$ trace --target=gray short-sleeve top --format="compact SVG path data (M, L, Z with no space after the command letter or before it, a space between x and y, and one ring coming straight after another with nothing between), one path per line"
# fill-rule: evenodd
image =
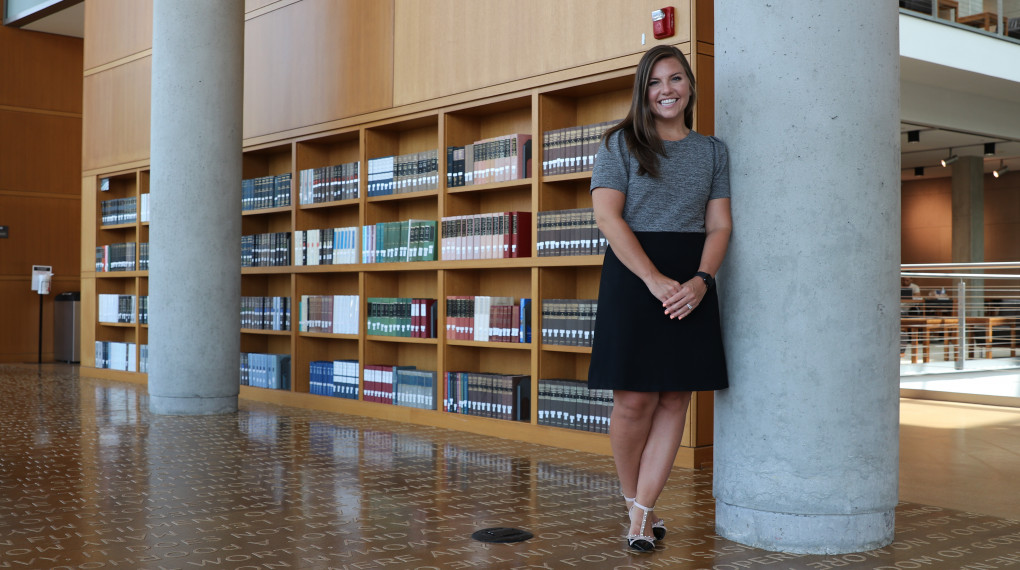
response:
M608 188L621 191L626 195L623 218L633 231L705 232L705 213L708 200L730 197L727 149L719 139L691 131L687 137L678 141L663 140L666 156L659 156L660 176L638 175L639 162L628 150L622 131L617 131L601 143L594 164L590 188Z

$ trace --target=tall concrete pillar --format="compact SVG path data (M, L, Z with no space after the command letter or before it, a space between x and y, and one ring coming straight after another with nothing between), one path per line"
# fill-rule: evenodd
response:
M715 1L715 133L729 146L734 228L730 251L720 276L723 331L730 373L730 388L716 395L714 463L717 532L728 539L768 550L802 553L843 553L877 548L892 541L898 479L898 281L900 257L899 78L898 14L895 3L874 0L867 3L747 0L736 3Z
M974 156L961 156L952 166L952 262L957 263L969 263L984 261L984 219L983 215L984 199L983 185L984 179L983 158Z
M154 0L151 112L151 203L149 292L151 315L149 329L150 362L149 375L150 411L162 414L210 414L236 411L239 388L239 350L241 199L244 0Z

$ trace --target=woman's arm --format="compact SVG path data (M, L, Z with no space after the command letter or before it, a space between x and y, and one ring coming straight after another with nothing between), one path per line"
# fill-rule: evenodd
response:
M698 271L706 272L714 277L722 263L726 253L732 228L732 222L729 197L710 200L707 205L705 222L706 236ZM675 294L664 300L665 312L672 318L682 318L691 311L687 306L688 302L692 307L697 307L707 292L707 286L700 277L692 276Z
M643 281L653 295L663 303L680 291L680 283L662 274L654 265L641 246L633 232L622 216L626 195L622 192L609 188L594 188L591 193L595 217L598 227L606 237L615 254L626 267Z

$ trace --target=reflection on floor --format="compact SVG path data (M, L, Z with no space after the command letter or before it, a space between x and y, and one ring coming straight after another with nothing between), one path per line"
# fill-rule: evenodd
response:
M19 568L568 568L711 568L733 570L766 566L779 569L882 568L998 568L1020 564L1020 524L1017 504L995 517L962 503L953 511L926 500L939 493L938 485L984 489L983 476L1013 481L1020 470L1013 445L1006 472L988 464L996 456L982 451L969 472L966 446L926 436L927 430L958 434L987 428L992 446L1016 438L1020 427L1013 416L994 417L983 425L925 425L919 409L906 436L944 446L905 458L945 471L945 478L911 490L912 502L897 507L897 540L886 548L866 553L826 556L801 556L755 550L715 536L711 472L676 469L656 510L668 522L669 534L653 554L637 554L624 547L625 517L610 458L439 429L242 401L238 414L201 417L150 416L143 387L78 377L75 367L60 365L0 365L0 539L0 567ZM524 528L535 536L518 544L486 544L469 539L474 530L497 526Z

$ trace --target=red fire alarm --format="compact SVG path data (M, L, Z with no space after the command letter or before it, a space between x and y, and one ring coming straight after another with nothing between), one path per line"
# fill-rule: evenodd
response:
M674 35L674 7L666 7L652 12L653 34L656 39L663 39Z

